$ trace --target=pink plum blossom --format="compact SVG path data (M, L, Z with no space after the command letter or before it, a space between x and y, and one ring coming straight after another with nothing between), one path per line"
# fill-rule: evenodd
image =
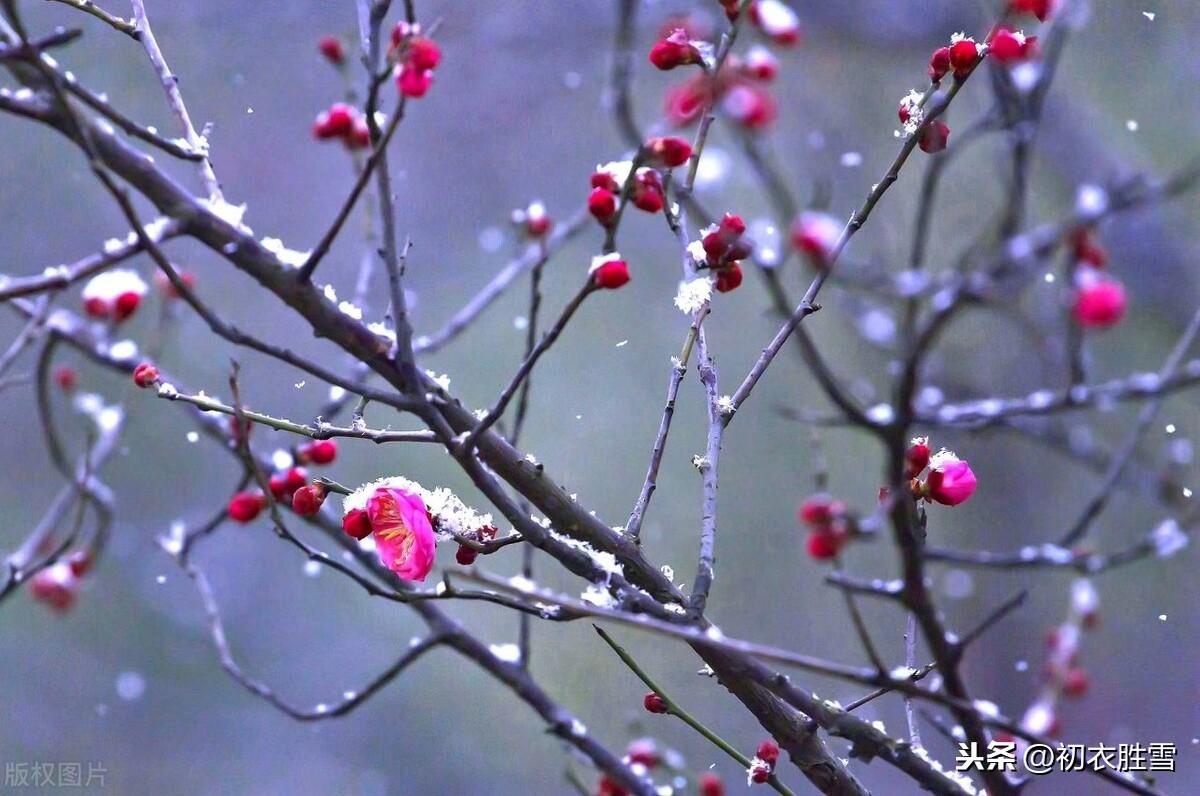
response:
M421 497L404 489L394 488L378 488L367 501L367 510L377 548L382 562L401 577L408 580L423 581L433 567L436 541L425 503Z
M943 450L931 458L929 463L930 469L926 484L928 499L949 506L959 505L971 497L977 486L977 479L967 462L958 458L956 454Z

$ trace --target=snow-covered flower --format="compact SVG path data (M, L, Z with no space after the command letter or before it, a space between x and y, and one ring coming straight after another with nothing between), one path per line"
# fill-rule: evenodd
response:
M429 514L423 500L418 494L399 488L377 488L367 499L365 507L381 562L406 580L423 581L431 570L434 562L436 543Z
M713 284L709 277L700 277L690 280L681 282L674 299L675 306L686 314L693 314L701 309L711 300Z

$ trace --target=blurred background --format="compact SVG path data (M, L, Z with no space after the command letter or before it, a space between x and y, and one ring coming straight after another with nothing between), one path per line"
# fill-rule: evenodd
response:
M125 403L130 416L122 450L103 474L119 495L119 516L110 548L73 611L59 617L23 594L0 609L0 761L102 762L108 793L379 794L568 794L567 765L593 781L522 702L449 652L436 652L347 718L299 725L247 693L220 670L194 587L155 543L174 521L200 522L235 486L228 456L205 441L191 443L183 413L65 351L58 361L79 366L81 387ZM538 197L559 220L583 204L592 168L626 152L604 102L617 3L575 0L462 3L420 0L419 18L436 20L444 58L429 96L414 103L392 146L399 229L415 243L407 265L418 333L433 331L521 248L508 214ZM212 158L230 202L248 204L246 224L303 252L315 244L351 185L350 161L341 148L312 140L312 118L344 94L343 82L315 51L323 33L356 41L355 3L156 2L147 3L155 30L198 125L211 123ZM659 219L635 212L620 234L634 282L590 301L533 377L531 416L522 445L607 522L622 525L640 488L669 373L687 322L673 306L679 252ZM847 216L892 160L898 98L925 81L927 55L958 29L982 34L990 16L985 4L936 0L796 1L806 40L780 54L779 119L764 142L800 202L827 183L834 213ZM1195 157L1200 126L1200 5L1184 0L1095 3L1086 26L1069 43L1035 148L1030 220L1053 220L1070 211L1077 185L1142 170L1161 175ZM821 583L824 569L806 557L794 509L814 486L810 431L780 411L828 409L799 361L786 351L725 437L717 563L710 614L729 634L849 662L866 663L839 595ZM222 606L232 648L245 669L297 704L331 703L387 666L423 626L399 606L372 600L335 573L306 574L304 560L260 523L225 527L196 551ZM1063 707L1063 738L1080 743L1174 742L1179 771L1159 780L1170 794L1200 793L1195 552L1141 563L1099 577L1101 624L1083 640L1092 693ZM32 123L0 115L0 212L5 274L27 274L92 253L128 229L73 147ZM971 462L981 486L967 505L931 513L930 538L952 547L1009 550L1061 536L1099 482L1096 474L1017 434L937 435ZM1106 223L1100 234L1132 296L1127 322L1087 341L1093 380L1158 368L1196 304L1197 201L1192 197ZM612 749L644 735L680 752L691 773L714 767L738 793L745 773L679 723L641 711L642 687L584 623L534 625L533 674ZM1045 630L1066 615L1072 575L1058 572L990 572L931 566L934 587L952 628L966 629L1017 588L1030 588L1029 602L973 649L964 667L976 694L1019 716L1038 689ZM253 408L307 422L328 395L313 379L217 340L193 314L183 311L159 341L161 362L193 388L224 396L231 357L240 360L245 401ZM948 399L1062 387L1063 372L1043 365L1037 342L1009 317L977 311L948 336L929 373ZM704 448L703 392L689 375L644 535L649 556L690 586L695 563L701 485L689 461ZM84 39L56 57L131 117L176 133L141 47L59 4L23 2L33 31L61 24L84 28ZM453 345L421 364L451 377L453 390L469 405L489 405L522 357L527 291L523 280ZM30 389L5 393L0 550L19 545L60 485L44 450ZM167 250L196 275L199 293L240 326L342 369L347 362L248 280L198 245L176 241ZM928 266L947 267L994 214L1005 193L1004 138L994 138L952 164L937 207ZM885 396L891 339L885 314L862 336L864 312L882 311L835 289L807 327L865 404ZM682 704L749 753L764 734L683 647L618 629L613 632ZM725 393L731 392L777 327L758 279L721 299L707 326ZM475 494L435 446L344 444L330 476L348 485L395 473ZM770 225L770 209L728 128L715 126L698 195L711 208ZM905 268L923 157L920 152L849 250L852 259ZM851 430L823 434L832 491L868 511L884 475L879 446ZM1144 466L1191 478L1190 445L1200 427L1193 396L1169 400L1140 448ZM660 119L663 91L679 78L653 71L643 56L669 14L711 4L662 0L642 6L633 77L636 116L647 128ZM1101 550L1122 547L1167 516L1154 501L1135 495L1114 500L1089 539ZM590 225L545 270L546 311L552 317L577 287L602 235ZM1116 446L1138 408L1124 403L1066 423L1076 445ZM355 222L320 271L343 295L351 295L362 247ZM515 640L516 617L496 607L448 606L491 643ZM863 603L878 645L901 663L903 617L893 606ZM895 576L892 546L882 541L853 548L848 565L863 576ZM876 794L915 794L915 786L881 762L851 767ZM1095 778L1070 773L1034 783L1029 793L1088 795L1109 790ZM991 93L983 79L968 85L947 120L961 130L986 107ZM1042 318L1061 301L1060 284L1037 283L1022 308ZM804 674L800 681L824 696L849 702L861 688ZM900 700L884 697L861 710L901 733ZM121 329L145 344L159 334L155 312L143 312ZM513 547L482 562L497 572L516 572L520 555ZM793 258L783 278L797 296L811 275ZM407 429L412 421L374 408L369 423ZM951 764L953 747L926 727L932 754ZM580 588L540 560L546 583ZM264 450L293 441L269 432L255 435ZM21 327L13 312L0 317L5 341ZM800 793L810 786L787 766L781 775ZM58 407L65 429L78 428L65 403Z

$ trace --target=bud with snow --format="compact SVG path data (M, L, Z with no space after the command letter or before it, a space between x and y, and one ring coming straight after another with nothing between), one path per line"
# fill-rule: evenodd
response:
M655 43L649 54L649 60L657 68L664 71L691 64L698 64L702 62L702 53L697 44L690 39L686 30L682 28L677 28L668 35Z
M830 214L816 211L804 211L794 222L791 229L791 240L797 249L809 255L810 261L819 269L827 266L834 251L844 226Z
M977 478L966 461L958 458L953 452L943 449L929 459L929 472L924 487L923 493L928 500L949 506L957 506L969 499L977 488Z
M629 269L627 263L620 257L619 253L614 252L606 255L594 257L589 271L591 280L598 288L607 289L618 289L630 281Z
M148 289L146 284L135 271L124 269L115 269L99 274L91 279L83 289L82 296L85 312L93 318L122 322L133 315Z

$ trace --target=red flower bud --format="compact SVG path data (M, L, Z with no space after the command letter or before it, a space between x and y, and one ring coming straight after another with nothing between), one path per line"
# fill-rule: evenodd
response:
M718 292L724 293L733 291L741 285L743 280L743 273L738 263L736 262L718 271L715 287Z
M999 28L990 39L988 53L989 57L998 63L1006 65L1025 59L1025 39L1023 35L1017 34L1006 28Z
M661 762L660 757L653 741L648 739L640 739L632 742L627 749L627 757L630 764L639 764L649 769L657 766Z
M318 42L318 48L321 54L330 62L336 65L342 64L344 60L344 51L340 40L334 36L328 35L320 38Z
M356 110L343 103L334 103L326 113L326 125L328 132L328 137L344 137L352 132Z
M926 436L913 439L905 454L906 472L906 477L911 479L917 477L929 463L931 453Z
M970 39L963 39L951 45L949 55L950 64L954 70L956 78L962 78L972 69L978 57L979 49L977 43Z
M322 484L316 483L297 489L292 498L292 507L294 512L301 516L312 516L319 512L327 494L326 488Z
M66 564L60 562L36 572L30 582L30 592L33 597L48 604L51 608L60 613L69 610L76 601L78 594L78 581Z
M422 70L410 64L403 64L399 70L396 81L399 91L404 97L413 98L421 98L428 92L433 80L433 70Z
M608 775L603 775L600 780L597 787L596 796L629 796L629 790L619 783L611 779Z
M719 231L726 239L730 240L739 237L745 233L746 225L741 216L726 212L719 223Z
M371 143L371 135L369 126L365 117L358 115L355 119L350 133L345 136L345 142L347 147L352 150L365 149L370 147Z
M753 763L749 771L749 779L752 784L763 784L769 781L772 773L771 768L764 762L758 761Z
M809 556L816 560L827 560L836 557L840 551L846 538L844 534L831 527L826 526L811 530L806 542L806 550Z
M1013 13L1026 13L1034 15L1040 21L1045 21L1052 12L1055 4L1055 0L1010 0L1009 5L1009 10Z
M134 314L140 304L141 296L138 292L127 292L119 295L116 299L114 305L113 314L116 321L120 322L126 320Z
M757 749L756 756L765 762L773 768L777 763L780 753L780 747L772 740L764 740L759 745Z
M618 289L630 281L630 276L627 263L619 259L610 259L600 264L592 270L591 276L596 286L605 289Z
M831 215L821 212L807 211L802 213L792 225L791 234L793 245L799 250L808 254L815 265L822 268L827 264L842 233L843 226Z
M360 509L353 509L345 514L342 521L342 527L344 532L356 539L361 540L367 537L372 531L371 525L368 513L364 510Z
M755 0L749 8L750 20L767 36L777 44L785 46L797 44L801 41L802 35L799 19L791 7L779 0Z
M456 551L455 558L457 563L464 566L468 566L474 563L480 553L476 550L461 543Z
M644 211L652 214L661 211L665 203L662 184L657 171L650 169L641 170L636 174L631 195L631 200L635 206Z
M946 149L950 132L948 125L940 120L934 120L927 125L921 133L918 144L921 150L929 154L940 152Z
M711 89L702 75L685 83L669 87L664 97L664 114L673 126L682 127L694 122L703 112L711 96Z
M947 451L943 451L930 458L930 471L926 480L927 495L930 500L948 506L957 506L971 497L977 487L977 478L966 461Z
M689 39L686 30L678 28L668 36L660 40L654 44L649 54L649 61L661 70L669 70L684 65L701 63L701 55L699 50Z
M288 494L286 486L286 475L277 473L269 477L268 486L273 497L277 502L281 502L286 499Z
M802 523L814 527L827 526L845 514L845 504L826 493L821 493L809 497L802 503L798 512L798 517Z
M768 81L774 80L778 73L778 61L770 51L760 46L754 46L746 55L744 61L744 68L747 74L759 80Z
M91 568L93 561L91 554L85 550L78 550L70 555L67 562L71 572L78 578L86 574Z
M257 490L237 492L230 499L227 509L230 518L236 522L245 524L254 520L265 506L265 496Z
M133 372L133 380L136 385L141 388L148 388L154 385L159 379L159 373L157 369L153 364L144 362L138 365Z
M603 225L608 225L616 215L616 194L605 187L595 187L588 198L588 208L593 217Z
M181 297L180 292L166 275L160 271L155 273L153 278L156 285L167 299L177 299ZM194 275L189 271L181 270L177 270L177 274L186 287L190 288L194 288L196 280Z
M778 108L771 94L761 86L749 84L741 84L733 87L724 97L721 104L722 109L729 117L749 130L760 130L767 127L774 122L778 113Z
M77 372L72 368L68 366L60 366L54 370L54 379L59 388L68 392L73 391L77 385L78 379Z
M1090 686L1090 680L1085 670L1075 666L1068 671L1063 679L1062 688L1064 694L1069 697L1076 698L1081 697L1086 694Z
M307 457L310 462L317 465L327 465L335 461L337 454L337 444L335 440L330 439L328 440L318 440L313 442L307 446Z
M616 194L620 192L622 187L616 180L611 172L604 170L600 170L593 173L590 178L590 184L592 188L602 188L612 193Z
M104 299L96 297L91 297L84 300L84 311L89 317L100 319L107 318L110 312L109 304Z
M418 36L411 39L408 46L405 62L418 70L432 70L437 68L441 59L441 51L437 44L427 37Z
M663 697L652 691L646 693L643 700L643 707L649 712L659 714L664 714L668 712L668 707Z
M1073 316L1081 327L1102 329L1111 327L1120 321L1125 313L1128 302L1123 284L1116 279L1092 276L1081 283L1077 288L1073 310Z
M725 789L722 781L719 776L711 772L705 772L697 779L697 786L698 796L725 796Z
M652 137L646 144L646 148L658 164L668 168L674 168L686 164L692 154L692 148L689 142L681 137Z
M949 47L941 47L934 51L930 59L928 70L928 74L932 82L937 82L944 78L949 71L951 66L950 56L951 52Z

